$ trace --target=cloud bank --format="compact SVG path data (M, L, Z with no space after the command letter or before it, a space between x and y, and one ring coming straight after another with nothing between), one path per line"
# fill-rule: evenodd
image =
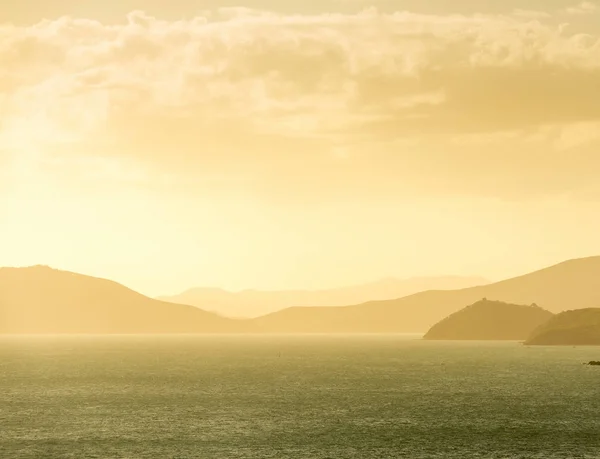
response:
M387 14L370 8L358 14L288 15L238 8L212 10L190 20L165 21L134 10L119 25L68 17L43 21L31 27L0 27L0 158L5 163L36 150L36 163L48 173L100 177L131 183L149 182L214 189L236 187L272 195L282 190L303 196L353 192L385 195L415 191L479 193L505 197L593 188L600 166L598 150L600 139L600 34L578 33L542 14L443 16L399 12ZM585 2L568 11L572 14L596 12L593 4Z

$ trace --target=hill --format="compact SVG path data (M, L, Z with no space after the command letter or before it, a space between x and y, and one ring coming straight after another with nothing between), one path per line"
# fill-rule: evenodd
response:
M206 333L242 330L242 324L190 306L166 303L149 298L111 281L53 269L42 266L25 268L0 268L0 334L21 334L96 333L119 334L148 333Z
M586 309L566 311L555 316L552 319L535 329L525 343L529 345L600 345L600 308L586 308Z
M553 317L553 314L535 305L529 306L511 304L498 301L491 301L484 299L452 314L436 324L425 334L424 339L429 340L523 340L527 339L533 330Z
M550 312L557 313L572 308L574 304L582 308L594 307L600 304L600 289L597 284L600 277L600 257L572 260L525 275L488 285L449 291L429 291L393 300L370 302L362 304L337 308L323 307L308 308L304 307L289 308L254 320L255 327L264 332L291 332L304 333L308 332L351 333L399 333L424 332L445 317L482 298L489 298L514 304L537 304Z
M191 305L229 317L249 318L263 315L294 306L341 306L375 300L384 300L398 298L429 290L450 290L488 284L488 280L478 277L445 276L441 277L419 277L408 279L387 279L367 284L334 289L310 291L306 290L271 291L247 290L235 292L212 288L195 288L178 295L158 297L159 300Z
M169 303L148 298L112 281L41 267L0 269L0 333L227 333L231 332L296 333L405 333L425 331L447 316L485 297L514 304L537 304L555 314L577 305L582 309L595 307L600 304L600 290L597 286L597 280L600 276L600 256L565 262L533 273L496 283L458 290L438 290L419 293L395 300L373 301L352 306L320 307L293 307L254 319L242 320L227 319L191 306Z

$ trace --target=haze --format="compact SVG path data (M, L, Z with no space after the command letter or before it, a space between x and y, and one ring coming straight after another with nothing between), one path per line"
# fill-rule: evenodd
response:
M61 458L399 458L600 458L599 347L600 335L600 0L0 0L0 459Z
M369 282L386 277L456 275L503 279L566 260L600 253L600 83L600 10L596 3L557 1L503 2L392 1L328 0L316 2L245 1L243 8L226 1L125 1L25 0L0 3L0 138L0 266L42 265L114 279L148 295L174 294L198 285L232 289L323 289Z

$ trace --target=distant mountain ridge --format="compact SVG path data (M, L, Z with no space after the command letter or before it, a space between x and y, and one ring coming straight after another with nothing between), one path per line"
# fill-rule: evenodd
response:
M16 268L0 268L0 334L15 333L274 333L401 333L424 332L436 323L467 305L484 298L515 304L536 304L554 314L574 308L597 308L600 304L600 257L590 257L565 262L525 275L492 284L456 290L436 290L419 293L395 300L373 301L351 306L319 307L293 307L253 319L242 320L228 319L192 306L163 302L146 297L115 282L44 267Z
M449 291L427 291L395 300L379 301L343 307L316 307L310 308L302 307L290 308L253 320L257 329L269 333L402 333L425 332L437 322L462 308L483 298L488 298L514 304L530 304L534 303L551 312L558 313L568 309L597 307L600 303L600 256L571 260L528 274L488 285Z
M452 290L462 288L489 284L489 281L481 277L453 276L438 276L436 277L418 277L407 279L398 279L390 278L361 285L323 290L294 290L272 291L246 290L238 292L231 292L217 288L195 288L174 296L160 296L159 300L195 306L229 317L250 318L272 313L289 307L300 306L344 306L350 304L399 298L427 290Z

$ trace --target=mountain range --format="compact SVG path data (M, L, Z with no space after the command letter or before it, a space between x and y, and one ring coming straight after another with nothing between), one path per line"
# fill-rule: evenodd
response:
M442 319L466 306L484 298L516 304L536 304L554 314L571 309L598 307L600 303L600 256L567 261L529 274L487 285L449 291L426 291L395 300L378 301L340 308L322 307L313 308L295 307L255 319L256 327L263 332L294 333L320 332L325 333L400 333L423 332Z
M489 284L489 280L479 277L442 276L438 277L418 277L407 279L398 279L390 278L361 285L325 290L302 290L272 291L246 290L238 292L232 292L216 288L199 288L191 289L178 295L158 297L162 301L192 305L228 317L251 318L275 312L292 306L342 306L376 300L386 300L404 297L416 293L429 290L452 290L481 285Z
M211 308L208 304L203 308L151 299L114 282L40 266L25 268L0 268L0 333L262 333L401 333L424 332L436 323L453 313L484 298L517 304L536 304L553 313L574 309L592 308L600 306L600 256L572 260L522 276L491 284L455 290L432 290L392 300L372 301L350 306L292 307L253 319L239 320L226 318L204 310Z

